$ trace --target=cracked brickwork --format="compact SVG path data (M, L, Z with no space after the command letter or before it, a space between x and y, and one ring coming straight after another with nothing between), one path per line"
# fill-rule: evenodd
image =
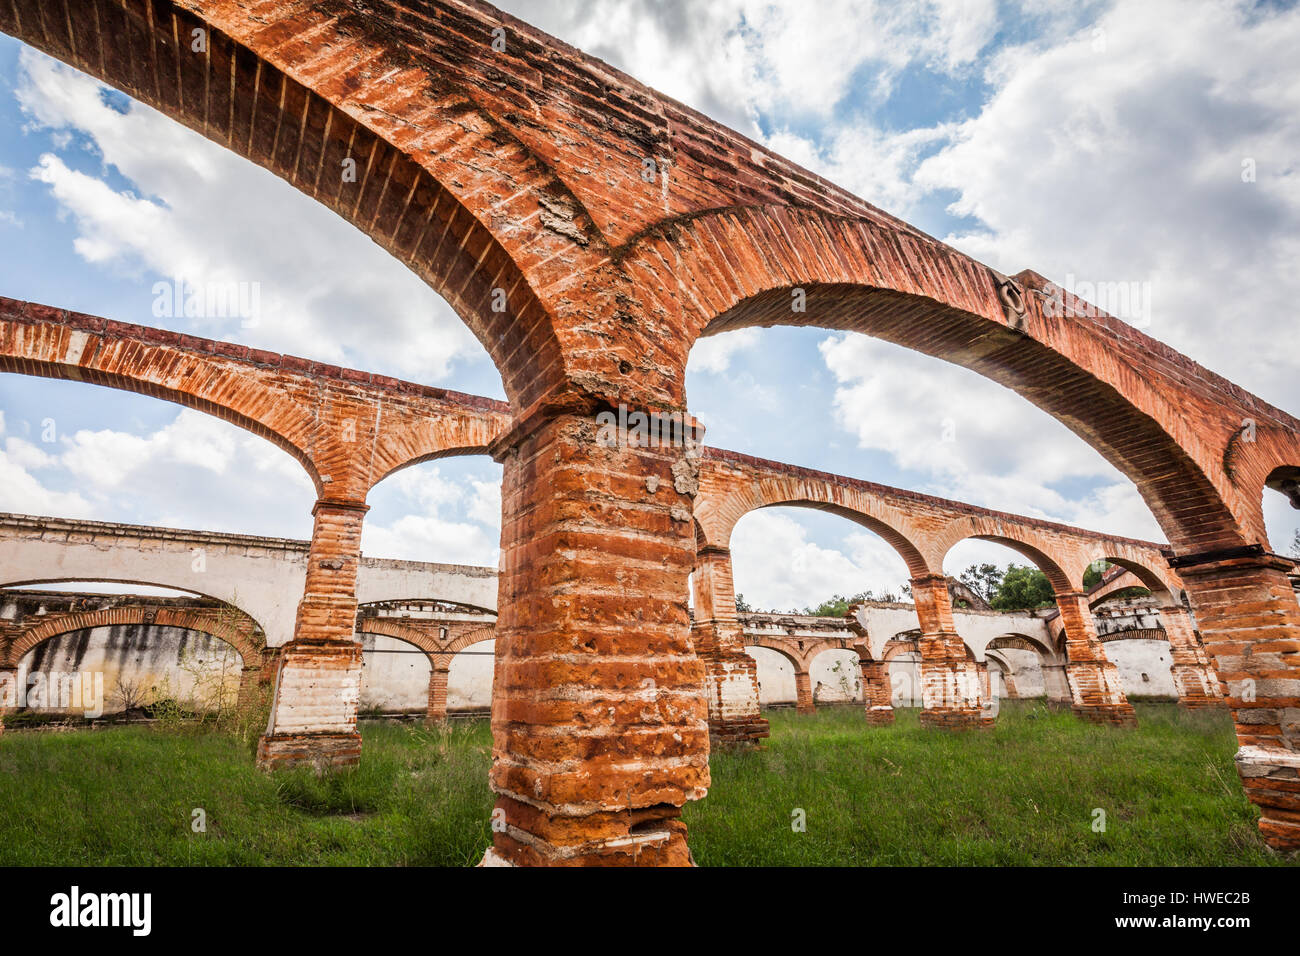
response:
M386 472L424 456L489 447L506 468L493 784L507 820L485 863L688 863L680 808L708 788L707 668L693 653L684 596L697 556L694 491L665 451L593 448L592 416L612 406L685 413L685 359L699 335L780 323L864 332L967 367L1009 387L1063 421L1136 484L1168 539L1209 653L1226 679L1244 753L1238 763L1274 845L1300 845L1300 731L1294 719L1300 675L1300 608L1267 544L1260 492L1300 473L1300 422L1026 269L1011 280L601 62L483 3L457 0L62 0L16 0L0 6L0 30L93 75L269 170L350 222L408 266L454 307L494 360L510 404L506 427L449 441L425 441L414 418L399 441L367 432L376 379L285 367L208 389L184 341L156 342L154 375L129 372L140 356L128 330L47 327L50 341L30 322L0 334L12 371L82 378L193 404L277 440L312 472L320 493L311 580L299 606L300 636L281 654L276 725L264 761L355 760L348 722L354 663L341 633L356 605L345 595L365 493ZM944 613L931 551L904 556L925 595L922 645L931 723L965 726L982 720ZM1119 708L1086 635L1074 638L1081 706ZM965 513L927 535L934 549L974 534L1008 541L1004 519ZM1082 565L1047 570L1060 596L1079 592ZM308 373L311 402L285 400L286 372ZM313 741L295 731L316 707L332 730ZM334 434L352 413L374 456ZM1249 699L1234 692L1230 673L1267 691ZM793 289L805 290L805 311L791 310ZM186 40L198 29L207 40L200 54ZM1056 532L1039 528L1035 540L1060 545ZM338 174L344 159L356 164L353 181ZM328 683L344 702L317 699Z

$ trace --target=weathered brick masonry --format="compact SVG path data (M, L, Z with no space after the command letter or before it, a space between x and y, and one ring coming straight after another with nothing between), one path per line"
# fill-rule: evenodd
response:
M1028 270L1010 280L630 78L482 3L450 0L56 0L16 0L0 7L0 29L103 80L261 165L337 212L406 263L458 310L497 364L510 402L511 426L490 445L506 469L493 784L510 825L496 836L489 863L685 862L680 806L708 787L704 668L691 651L684 592L698 549L691 516L696 492L686 456L667 450L593 448L592 413L611 406L685 412L685 359L698 335L755 325L800 324L865 332L977 370L1053 413L1134 481L1168 537L1207 644L1230 686L1249 680L1257 693L1230 697L1243 745L1241 768L1273 844L1299 846L1300 609L1268 547L1260 501L1262 487L1300 477L1300 427L1295 420L1140 332L1057 290ZM273 431L323 442L289 442L321 484L318 528L352 542L367 489L382 472L315 426L374 409L364 394L336 391L342 408ZM345 619L349 557L322 553L321 573L304 596L302 647L287 655L282 687L351 677L335 624ZM72 338L46 360L116 385L111 334L85 360ZM929 620L927 663L940 686L959 675L941 611ZM1080 656L1082 707L1117 707L1102 667ZM209 410L230 409L229 395L258 393L260 382L233 383L201 400ZM974 721L973 707L934 708L936 723ZM154 393L173 399L201 386L167 380ZM1057 594L1077 592L1074 568L1063 568ZM360 171L353 183L337 174L346 158ZM806 311L791 310L791 290L805 290ZM912 569L924 592L932 567ZM240 421L273 430L246 408ZM505 50L492 47L495 29L504 28ZM199 53L189 40L198 29L207 38Z

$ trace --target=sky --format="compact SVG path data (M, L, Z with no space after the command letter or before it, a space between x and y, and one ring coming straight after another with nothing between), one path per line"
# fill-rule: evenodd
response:
M510 0L502 8L733 127L1008 275L1028 267L1078 292L1091 283L1129 283L1136 294L1124 318L1280 407L1300 412L1300 366L1294 309L1300 287L1300 12L1294 3L1021 0L926 0L907 4L848 0ZM503 397L500 379L483 349L444 302L362 233L273 176L99 83L0 35L0 294L370 370L477 394ZM860 335L782 328L731 332L696 344L687 370L688 401L712 445L1116 534L1164 540L1135 487L1077 436L1018 396L970 371ZM0 374L0 510L308 538L313 491L302 469L271 443L207 416L158 400L83 384ZM907 575L900 558L875 534L840 517L780 507L747 515L731 541L737 589L757 608L799 609L837 593L897 590ZM433 462L397 473L372 491L362 549L375 556L493 565L498 559L500 468L484 456ZM257 292L242 317L189 319L159 306L155 283L178 278L186 283L242 283ZM1280 495L1268 493L1264 504L1274 550L1287 550L1300 519ZM952 574L976 561L1024 560L994 544L970 541L954 547L944 566Z

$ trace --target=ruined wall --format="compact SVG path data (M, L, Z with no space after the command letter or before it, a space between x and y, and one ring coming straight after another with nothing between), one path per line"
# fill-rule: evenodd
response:
M234 706L243 660L231 645L202 633L171 627L140 625L116 625L71 632L49 639L23 657L20 668L30 677L40 678L28 684L27 706L63 713L76 713L91 717L121 712L129 702L136 704L162 697L172 697L183 705L212 706L223 700L226 706ZM58 685L55 675L92 675L92 681L81 678L83 688L102 687L102 699L83 699L81 707L69 706L72 701L48 690Z
M1130 696L1176 697L1177 693L1170 669L1171 663L1170 646L1166 641L1145 639L1109 640L1104 646L1107 658L1117 666L1125 693Z

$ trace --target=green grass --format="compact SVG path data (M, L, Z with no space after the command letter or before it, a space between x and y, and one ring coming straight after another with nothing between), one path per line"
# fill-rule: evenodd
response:
M1256 812L1245 798L1231 760L1237 745L1227 713L1181 713L1173 704L1137 704L1138 730L1087 725L1069 714L1024 702L1004 704L995 729L951 735L919 728L916 710L900 711L893 727L867 729L856 707L825 708L808 717L781 710L769 714L773 731L769 748L757 753L722 752L712 757L712 787L707 801L685 811L694 856L703 865L1247 865L1279 863L1256 834ZM792 831L793 809L805 811L806 832ZM1094 809L1105 810L1105 832L1093 832Z
M919 729L914 711L901 711L893 728L867 728L858 708L826 708L811 717L772 711L772 739L759 752L715 752L710 796L686 809L694 856L701 865L1032 864L1266 864L1283 862L1263 847L1231 763L1235 742L1227 714L1181 714L1172 705L1140 704L1137 732L1091 726L1031 704L1006 706L992 731L953 735ZM490 841L490 734L485 721L466 721L442 732L389 722L363 722L364 755L361 767L320 778L308 771L269 775L255 771L248 747L228 734L133 727L60 733L7 733L0 737L0 864L336 865L467 865L477 863ZM193 809L206 810L207 833L191 832ZM1106 810L1106 831L1093 833L1093 808ZM791 813L805 810L806 832L792 832Z
M492 737L485 721L455 722L447 732L388 722L362 723L364 758L358 767L320 778L306 769L272 775L255 770L250 749L230 735L129 728L0 736L0 864L127 865L467 865L479 863L490 840L491 797L486 784ZM206 810L207 833L191 832L193 809Z

